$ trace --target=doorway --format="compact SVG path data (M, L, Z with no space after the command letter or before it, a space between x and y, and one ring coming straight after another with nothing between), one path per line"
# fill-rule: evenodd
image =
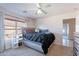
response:
M68 39L69 37L68 38L69 34L69 24L63 24L63 34L65 39Z
M65 46L72 47L73 45L72 46L73 42L73 34L75 31L75 18L70 18L72 19L64 19L63 22L63 45Z

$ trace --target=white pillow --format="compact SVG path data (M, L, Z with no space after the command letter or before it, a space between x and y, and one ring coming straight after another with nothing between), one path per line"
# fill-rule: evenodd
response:
M35 29L35 32L39 32L39 29Z

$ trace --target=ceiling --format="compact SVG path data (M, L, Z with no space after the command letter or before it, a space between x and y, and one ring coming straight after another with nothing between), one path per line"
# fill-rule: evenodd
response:
M35 18L39 18L52 15L56 15L64 13L71 12L78 10L79 10L79 4L77 3L40 3L41 8L48 14L44 14L44 13L37 15L39 14L36 14L37 9L38 9L36 5L36 3L2 3L1 5L0 3L0 7L1 7L9 11L16 13L25 17Z

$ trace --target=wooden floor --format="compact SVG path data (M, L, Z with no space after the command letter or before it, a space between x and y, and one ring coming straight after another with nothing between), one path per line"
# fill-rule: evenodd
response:
M49 49L49 51L47 55L48 56L73 56L73 48L72 47L68 47L60 45L57 45L56 44L52 45Z
M73 56L73 48L67 47L60 45L53 44L49 49L48 53L49 54L45 55L35 50L24 46L16 48L17 49L10 49L5 51L1 53L0 52L0 56ZM17 53L16 54L16 52L17 52Z

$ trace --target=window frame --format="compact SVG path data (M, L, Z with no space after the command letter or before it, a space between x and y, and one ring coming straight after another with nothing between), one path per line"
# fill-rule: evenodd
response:
M18 26L18 22L25 23L27 24L28 23L23 20L24 21L22 21L18 19L16 20L17 19L5 18L5 20L15 21L15 27L14 25L15 29L6 29L5 27L5 30L15 30L15 37L18 33L18 30L21 30L17 28L21 26ZM4 25L4 27L8 26L8 25ZM6 36L6 34L3 35ZM5 22L4 21L4 23L5 23ZM9 26L9 27L10 27L11 26ZM13 27L13 26L12 25L12 27Z

